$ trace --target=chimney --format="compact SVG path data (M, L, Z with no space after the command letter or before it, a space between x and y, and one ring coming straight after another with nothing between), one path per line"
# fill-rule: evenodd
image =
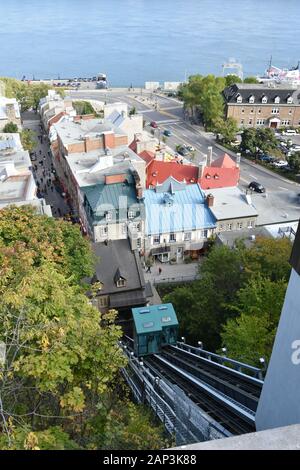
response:
M84 139L84 148L86 153L89 152L90 148L89 149L90 138L89 136L85 136Z
M207 164L208 167L210 167L212 163L212 153L213 149L212 146L209 146L208 149Z
M203 161L199 163L198 175L198 179L201 179L203 176L205 169L207 165L207 155Z
M213 207L214 203L214 196L212 194L208 194L206 200L206 201L208 208Z

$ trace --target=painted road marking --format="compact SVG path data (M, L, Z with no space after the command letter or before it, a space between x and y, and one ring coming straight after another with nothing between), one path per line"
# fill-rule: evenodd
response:
M290 190L288 188L280 187L280 186L277 188L288 191Z

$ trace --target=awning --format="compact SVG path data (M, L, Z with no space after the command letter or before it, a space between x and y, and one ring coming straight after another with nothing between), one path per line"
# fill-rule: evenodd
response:
M153 255L157 255L165 253L169 253L171 251L171 247L170 246L166 246L164 247L154 248L151 250L151 254Z
M197 243L192 243L188 246L188 250L194 251L192 250L198 250L203 249L204 245L204 242L199 242Z

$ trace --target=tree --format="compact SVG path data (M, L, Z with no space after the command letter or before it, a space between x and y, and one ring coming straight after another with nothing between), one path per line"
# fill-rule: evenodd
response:
M129 112L129 116L135 115L137 112L136 107L132 107Z
M242 79L238 76L234 74L230 74L225 77L225 79L226 87L230 86L236 83L242 83Z
M256 278L251 280L248 285L240 290L237 294L236 300L232 308L238 312L239 316L233 319L229 319L223 329L222 335L222 340L227 349L227 354L235 359L254 365L259 366L259 358L263 357L268 361L271 355L273 344L286 290L287 284L285 280L272 281L264 278L258 274Z
M296 153L292 153L287 159L290 166L294 171L297 175L300 171L300 152L294 152Z
M256 278L258 273L264 277L273 281L283 280L288 281L291 269L289 262L292 247L292 243L288 238L274 239L272 238L258 237L253 245L250 249L242 251L242 260L244 271L248 278Z
M183 99L185 108L190 110L193 117L197 109L199 111L202 117L204 125L208 129L212 128L213 122L224 115L224 101L222 96L222 92L226 85L225 78L211 75L204 77L200 75L196 75L189 77L189 82L183 85L180 91Z
M250 76L248 78L247 76L244 80L244 83L253 84L257 84L260 82L255 78L257 77Z
M23 129L20 134L21 142L24 149L25 150L29 150L27 151L32 152L35 148L36 147L35 132L29 129Z
M17 124L16 124L12 122L8 122L4 127L2 131L4 133L18 133L19 130Z
M78 100L74 101L73 102L73 106L75 109L78 115L84 115L95 114L95 110L89 101L82 101Z
M238 127L237 123L235 119L231 117L230 117L226 119L227 120L221 118L217 119L213 124L214 132L218 134L221 134L222 138L222 139L225 143L229 144L236 139L236 135L238 131Z
M272 130L268 128L259 128L257 129L253 128L249 128L244 130L242 134L242 138L241 147L243 151L249 150L251 154L256 155L258 151L262 151L264 153L272 152L275 154L281 154L278 150L278 143L276 138Z
M13 247L16 242L23 243L32 255L34 265L39 266L47 261L55 263L58 271L77 283L83 278L93 274L93 255L89 244L87 240L83 238L78 227L69 222L36 214L33 206L25 206L21 207L8 207L0 211L0 239L5 246L9 247Z

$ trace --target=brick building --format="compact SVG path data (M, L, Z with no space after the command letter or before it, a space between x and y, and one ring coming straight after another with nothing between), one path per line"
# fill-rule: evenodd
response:
M300 127L300 90L290 85L250 84L239 83L226 87L223 93L226 104L226 118L231 117L235 119L239 127L267 127L276 128L288 126Z

